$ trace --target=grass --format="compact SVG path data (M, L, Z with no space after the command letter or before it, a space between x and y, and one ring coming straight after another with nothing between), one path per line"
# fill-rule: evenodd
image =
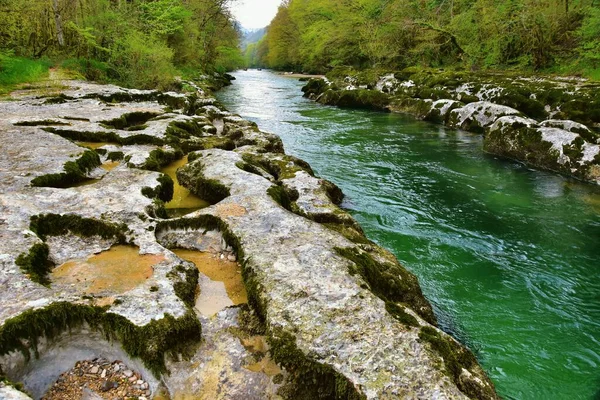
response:
M34 60L21 57L16 57L8 53L0 51L0 95L6 94L15 89L16 85L26 83L33 83L41 80L47 77L51 62L47 59Z

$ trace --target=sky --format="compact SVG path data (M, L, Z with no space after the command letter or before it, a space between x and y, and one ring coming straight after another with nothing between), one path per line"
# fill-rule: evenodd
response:
M230 7L234 15L244 28L251 29L256 29L266 27L271 21L276 14L281 1L282 0L238 0Z

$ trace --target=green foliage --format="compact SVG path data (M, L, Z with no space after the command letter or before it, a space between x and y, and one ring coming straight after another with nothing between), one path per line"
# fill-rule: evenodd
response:
M582 23L581 27L577 30L577 34L582 43L578 51L581 58L580 61L593 77L600 81L600 7L594 7L589 9L587 14Z
M46 76L51 63L48 59L34 60L21 57L16 57L9 52L3 51L0 47L0 93L3 91L2 88L21 83L29 83L37 81Z
M172 82L176 72L173 62L174 51L164 42L154 37L149 37L141 32L134 31L122 38L117 39L111 53L110 62L119 82L126 86L144 88L164 88Z
M262 42L247 47L246 55L249 66L266 66L278 69L301 69L306 72L325 72L339 66L360 68L379 67L399 69L412 65L435 67L452 66L479 68L516 68L522 70L543 70L563 65L564 72L586 72L590 75L598 74L600 27L600 8L591 0L572 2L539 2L532 0L503 0L499 2L490 0L410 1L363 0L351 2L335 0L290 0L282 5L268 29L267 36Z
M219 46L216 50L217 56L214 62L215 64L215 69L219 72L223 73L227 71L231 71L239 68L245 64L244 58L239 48L237 47L223 46Z
M122 85L143 88L168 88L179 70L194 71L195 76L202 72L223 71L236 68L242 64L243 60L238 46L239 36L228 8L230 0L143 0L137 1L89 0L82 1L60 0L53 1L41 0L1 0L0 5L2 20L0 27L0 84L26 82L37 79L48 70L46 61L30 61L44 56L63 61L63 66L89 79L104 82L114 82Z
M150 2L142 2L139 6L141 13L140 19L147 31L159 35L171 35L183 32L185 25L189 20L192 14L183 4L181 0L159 0Z

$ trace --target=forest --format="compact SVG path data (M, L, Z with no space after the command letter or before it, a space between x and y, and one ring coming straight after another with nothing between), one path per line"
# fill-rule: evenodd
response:
M246 58L251 66L316 73L326 72L336 67L399 69L411 66L440 67L454 67L474 70L485 69L505 69L565 74L579 74L600 80L600 1L595 0L316 0L284 0L264 39L246 48Z
M101 82L112 82L125 86L143 88L164 88L177 76L187 77L207 72L231 70L243 65L243 60L239 44L239 30L228 8L230 0L0 0L0 86L35 80L47 71L50 65L59 66L89 79Z

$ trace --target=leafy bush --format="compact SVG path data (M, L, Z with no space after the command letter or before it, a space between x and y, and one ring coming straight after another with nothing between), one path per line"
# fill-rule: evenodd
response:
M175 69L173 65L173 51L166 43L137 31L133 31L129 35L118 40L112 49L110 60L107 62L113 67L119 82L126 86L142 88L163 88L169 85L173 80L175 73Z
M89 80L100 82L105 82L109 80L110 72L109 74L110 69L107 63L92 59L72 58L73 59L68 59L62 62L61 67L68 70L78 73Z
M217 57L215 61L215 69L219 72L223 73L229 71L239 68L245 64L244 58L239 48L224 46L219 46L217 49Z

